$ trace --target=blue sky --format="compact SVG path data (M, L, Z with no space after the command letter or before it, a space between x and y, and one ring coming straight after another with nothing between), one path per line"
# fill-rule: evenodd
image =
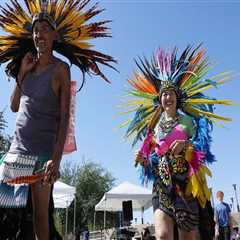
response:
M122 110L117 107L123 97L128 78L135 68L134 58L145 55L149 57L158 47L170 48L176 45L181 51L188 43L196 45L202 41L214 66L209 73L210 76L223 71L234 70L238 75L230 82L218 89L212 90L206 93L217 98L231 98L239 104L240 74L240 63L239 59L240 49L240 35L239 28L240 16L239 12L240 6L240 1L197 1L125 0L100 0L100 6L106 9L98 19L112 19L111 27L113 38L94 40L97 49L113 56L119 61L117 67L120 73L103 68L105 73L111 81L111 85L107 84L97 77L88 77L85 87L77 96L77 109L76 132L78 151L71 155L64 157L64 161L70 161L74 163L81 161L82 156L99 163L109 170L117 179L116 184L126 180L134 183L138 183L136 171L133 166L135 150L131 148L130 143L123 140L124 130L118 130L117 126L127 118L118 116ZM216 112L232 117L235 121L225 124L225 128L214 126L212 148L218 161L210 166L214 177L208 182L213 188L214 193L221 188L225 193L226 201L230 202L233 192L232 184L236 183L240 187L239 176L240 122L239 105L231 107L217 107ZM4 72L4 65L0 69L1 83L0 110L7 106L5 117L9 124L7 130L9 134L13 134L16 115L9 111L9 98L14 85L14 81L8 82ZM81 76L80 71L72 66L71 71L73 80L77 80L80 86ZM151 211L147 215L147 220L151 222Z

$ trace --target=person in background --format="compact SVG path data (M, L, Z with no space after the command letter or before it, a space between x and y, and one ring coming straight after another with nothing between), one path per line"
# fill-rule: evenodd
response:
M81 234L79 227L77 227L75 233L75 240L80 240L80 232Z
M230 212L231 212L229 205L223 201L224 195L225 194L221 191L218 191L216 194L217 200L219 201L217 205L215 207L215 220L216 224L215 229L215 233L216 239L221 240L230 240L231 237L232 227Z
M89 231L87 226L85 226L82 233L83 240L89 240Z

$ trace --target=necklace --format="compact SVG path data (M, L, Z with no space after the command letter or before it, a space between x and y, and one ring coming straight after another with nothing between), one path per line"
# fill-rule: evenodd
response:
M160 120L159 127L160 129L161 127L162 132L167 133L168 133L178 124L180 117L177 113L176 116L173 118L169 120L166 120L165 116L162 116L164 117Z

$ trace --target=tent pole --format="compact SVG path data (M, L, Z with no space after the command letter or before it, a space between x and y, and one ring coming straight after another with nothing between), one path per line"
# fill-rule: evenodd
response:
M144 223L144 207L141 207L141 221L143 225Z
M121 215L119 214L121 214L119 210L118 215L119 223L119 227L121 227Z
M95 231L96 223L96 211L94 211L94 220L93 231Z
M104 215L104 231L106 228L106 199L105 197L105 202Z
M67 235L68 221L68 207L66 207L66 216L65 229L65 237L67 240Z
M73 230L73 234L75 234L76 230L76 203L77 199L76 198L76 194L73 196L75 196L74 201L74 221Z
M104 210L104 230L106 227L106 210Z

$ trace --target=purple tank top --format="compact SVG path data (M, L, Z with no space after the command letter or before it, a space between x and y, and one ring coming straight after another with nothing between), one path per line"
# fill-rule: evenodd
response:
M33 155L51 155L53 152L54 145L56 141L56 136L58 128L60 107L59 106L59 101L52 88L52 80L53 72L59 63L49 65L42 73L37 75L31 72L27 75L22 83L22 94L16 120L16 128L13 141L10 148L9 152Z

